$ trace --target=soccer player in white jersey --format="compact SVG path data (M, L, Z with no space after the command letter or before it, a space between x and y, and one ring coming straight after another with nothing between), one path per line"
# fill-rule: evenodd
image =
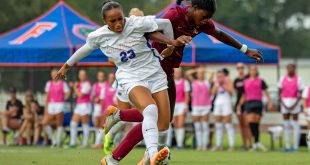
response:
M214 84L211 92L214 97L215 97L214 104L214 111L216 132L217 135L216 144L214 151L222 150L222 143L224 127L223 126L223 122L225 123L225 127L228 135L229 143L229 151L233 151L234 149L234 130L232 122L232 112L233 114L231 98L233 90L233 85L231 81L229 81L225 75L223 70L219 70L217 74L217 79Z
M175 46L180 46L190 42L191 37L182 36L176 40L169 39L157 31L158 26L153 17L138 17L132 16L125 19L121 5L113 1L107 1L103 3L102 12L103 19L106 25L89 34L85 45L75 52L59 71L55 79L64 78L69 67L73 65L81 59L89 54L95 49L100 48L107 57L111 57L118 68L116 74L116 78L120 86L125 89L126 93L132 102L143 115L142 130L147 150L148 157L152 165L161 164L163 160L167 158L168 154L168 149L164 148L158 151L158 131L166 131L169 126L169 120L170 114L166 75L162 69L154 51L148 47L146 38L144 37L145 33L152 33L156 34L155 39L160 42ZM100 164L118 164L117 161L110 157L103 158Z
M287 66L287 74L283 76L278 84L279 90L279 94L281 109L281 111L283 115L284 122L283 122L285 138L285 152L294 152L298 151L299 144L300 138L300 127L298 123L298 116L301 111L301 107L300 103L301 97L301 93L304 87L304 85L302 79L297 75L296 71L296 67L294 64L290 64L288 65ZM290 142L290 132L291 126L293 129L293 133L294 141L293 148L291 148Z
M46 83L45 87L46 97L45 103L46 111L42 124L49 138L52 142L52 146L60 146L61 144L63 128L64 114L65 98L67 98L70 94L70 90L66 82L65 82L61 80L51 80ZM55 139L52 128L50 125L52 121L56 121L57 131L57 138ZM51 72L51 78L55 77L57 73L57 69L53 69Z

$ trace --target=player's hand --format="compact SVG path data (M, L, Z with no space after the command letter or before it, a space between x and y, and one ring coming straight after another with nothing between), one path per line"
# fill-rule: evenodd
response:
M256 63L264 63L264 60L262 54L259 50L255 49L251 49L249 48L246 53L246 54L248 57L256 60Z
M241 105L239 105L238 104L237 109L236 111L237 115L241 115L241 111L242 113L241 109Z
M55 80L62 79L66 80L67 79L66 74L69 68L69 65L68 64L64 64L61 68L57 73L57 74L54 78Z
M193 37L183 35L177 38L177 39L172 41L172 45L175 46L182 46L190 42L191 42L192 38Z
M165 58L171 55L173 52L175 48L174 46L169 46L161 52L161 56L164 58Z

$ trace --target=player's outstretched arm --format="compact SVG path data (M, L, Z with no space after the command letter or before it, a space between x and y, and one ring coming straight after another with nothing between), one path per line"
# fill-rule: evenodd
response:
M66 74L69 68L75 64L80 60L90 54L94 49L92 49L89 45L85 44L72 55L68 60L61 68L57 73L57 75L53 78L56 79L66 79Z
M244 53L250 58L255 59L257 63L260 62L264 62L262 54L259 50L255 49L251 49L249 48L245 45L243 45L238 41L228 34L219 29L215 28L217 29L212 33L209 35L211 35L220 41L228 45L236 48L237 49L238 49Z

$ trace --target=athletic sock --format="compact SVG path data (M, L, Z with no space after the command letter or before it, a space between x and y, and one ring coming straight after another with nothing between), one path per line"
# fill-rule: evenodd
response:
M128 110L120 110L120 118L122 121L131 122L142 122L143 120L143 115L136 109L130 109Z
M113 149L112 156L114 159L119 161L123 159L139 142L143 140L142 127L142 123L138 124L131 129L126 136L114 150Z
M232 123L226 123L225 126L228 136L229 140L229 145L231 148L234 147L234 142L235 141L234 137L235 139L234 134L234 129Z
M152 104L150 105L148 105L143 111L143 116L144 118L142 124L142 131L144 139L148 154L152 158L154 154L156 154L158 151L158 129L157 125L158 119L158 109L156 105Z
M201 148L202 146L202 129L201 122L194 122L195 132L196 144L196 148Z
M177 147L181 147L181 149L184 145L183 142L184 144L185 130L184 128L176 128L175 131L177 146Z
M118 132L119 133L123 128L124 130L125 124L125 122L121 121L119 122L113 126L109 132L108 136L109 136L110 139L114 139Z
M159 131L158 134L158 148L159 150L165 147L166 146L167 136L168 130L164 131Z
M171 125L170 123L167 135L167 139L166 144L168 147L171 147L172 143L173 131L172 123Z
M209 123L205 121L203 122L202 123L202 144L203 148L207 148L209 143L209 136L210 132Z
M285 145L286 149L290 149L290 124L289 120L284 120L283 124L284 128L285 141Z
M82 124L83 130L83 147L87 147L88 145L89 136L90 130L89 124Z
M65 129L61 126L57 128L57 141L56 142L57 146L60 146L61 145L62 137L63 129Z
M49 125L45 127L45 130L47 134L49 139L52 141L52 145L55 145L56 143L55 136L54 138L53 131L50 125Z
M217 136L216 141L216 147L221 147L222 146L223 132L223 124L221 123L217 123L215 124L216 128L216 132Z
M77 135L77 129L78 123L74 121L71 121L70 124L70 138L71 136L70 141L70 145L76 145Z
M100 140L101 136L101 132L102 132L100 128L95 128L95 145L101 144L101 138Z
M249 124L251 131L253 138L254 136L254 141L255 143L259 143L259 124L257 123L249 123Z
M298 150L299 146L300 138L300 127L297 121L291 121L291 123L293 130L294 144L293 148L296 150Z

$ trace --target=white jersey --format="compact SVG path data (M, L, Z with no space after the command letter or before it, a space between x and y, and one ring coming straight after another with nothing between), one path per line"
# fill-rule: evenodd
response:
M218 87L215 100L214 103L214 105L229 104L230 106L231 102L231 94L226 90L222 87Z
M127 83L143 80L148 77L159 71L163 72L158 59L159 55L157 51L153 51L148 45L144 34L148 32L153 32L157 30L158 26L155 21L153 17L148 16L144 17L138 17L132 16L126 19L124 29L122 33L116 33L110 30L107 25L104 26L89 34L86 43L88 45L93 49L100 48L103 53L107 56L112 58L115 64L118 68L116 75L117 82L121 85Z

